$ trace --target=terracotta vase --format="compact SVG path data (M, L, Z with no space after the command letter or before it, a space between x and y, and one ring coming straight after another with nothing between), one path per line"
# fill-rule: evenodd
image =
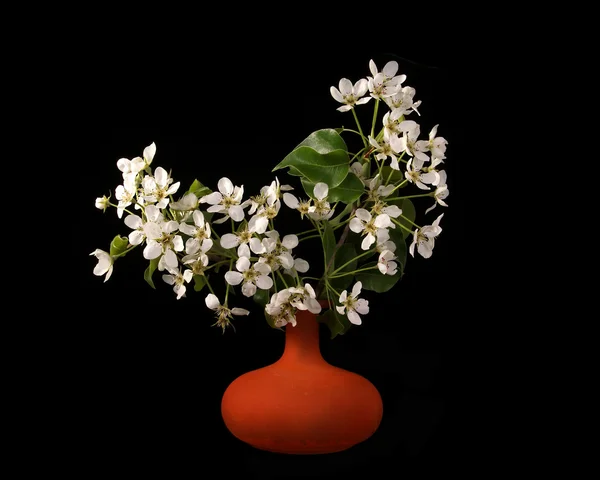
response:
M369 438L377 429L381 421L383 410L381 397L374 385L362 376L328 364L321 355L319 347L319 325L314 314L306 311L298 311L296 327L286 326L284 353L280 359L272 365L249 372L239 377L230 384L223 396L221 407L224 422L233 435L256 448L273 452L293 454L317 454L338 452L349 448Z

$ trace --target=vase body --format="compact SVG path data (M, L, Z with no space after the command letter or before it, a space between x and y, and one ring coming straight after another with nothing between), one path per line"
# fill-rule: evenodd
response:
M287 324L284 353L280 359L272 365L249 372L239 377L230 384L223 396L221 407L224 422L233 435L256 448L273 452L293 454L318 454L342 451L367 439L376 431L381 421L383 410L381 397L374 385L362 376L328 364L321 355L319 347L319 326L314 315L306 311L298 311L296 328Z

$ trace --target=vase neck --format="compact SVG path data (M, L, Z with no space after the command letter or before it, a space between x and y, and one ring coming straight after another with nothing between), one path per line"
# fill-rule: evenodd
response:
M325 362L321 354L319 344L319 325L316 319L316 315L306 311L298 311L296 316L297 322L295 327L289 324L285 327L285 345L284 352L279 361L281 363L306 364L323 363Z

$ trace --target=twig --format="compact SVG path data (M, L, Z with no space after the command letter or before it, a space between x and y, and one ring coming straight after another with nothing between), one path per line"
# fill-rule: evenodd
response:
M350 224L348 223L345 228L337 243L326 267L322 278L318 285L315 294L318 299L322 292L325 278L334 260L336 254L338 250L345 241L349 233L350 228ZM356 209L356 205L354 205L350 213L350 217L353 215Z

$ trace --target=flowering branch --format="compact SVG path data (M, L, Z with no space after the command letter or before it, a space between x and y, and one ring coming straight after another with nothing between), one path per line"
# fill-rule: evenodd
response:
M292 185L281 184L277 176L255 195L245 198L244 185L237 186L227 177L220 178L214 191L195 179L185 193L164 168L153 165L156 149L154 142L145 148L141 156L116 161L123 180L115 190L116 203L105 196L96 199L96 207L103 211L112 207L130 230L127 236L116 235L108 252L98 249L91 253L99 261L92 272L108 281L116 262L138 246L143 246L143 256L149 263L143 278L154 289L154 271L163 272L162 281L172 286L177 299L186 298L191 280L196 293L208 288L204 303L217 317L215 324L225 331L235 316L249 316L249 310L229 306L230 292L239 287L242 294L260 305L271 328L295 325L297 310L309 310L330 328L333 337L362 322L361 317L369 312L369 301L358 296L365 290L380 293L388 291L401 279L408 255L429 258L440 233L442 213L429 225L419 226L416 222L416 209L413 200L432 196L434 202L425 215L438 206L447 207L445 200L449 193L443 168L447 141L437 135L438 124L430 130L428 139L420 140L420 125L406 116L417 112L421 101L414 101L415 88L403 85L406 75L397 75L398 62L388 62L380 72L372 60L369 65L371 75L354 82L344 78L330 90L340 112L351 112L358 129L324 129L315 131L274 167L273 172L287 167L304 192L299 194ZM309 262L297 256L294 251L304 240L320 238L323 252L323 272L321 276L300 276L310 270ZM276 223L284 205L313 226L296 234L280 235ZM369 135L365 136L356 110L375 98ZM220 303L214 278L224 278L224 303ZM399 188L415 188L428 192L392 196ZM362 143L349 148L341 134L352 133L350 140L355 141L358 134ZM380 106L390 108L384 114L376 134ZM329 308L323 313L317 298L326 298ZM317 282L316 290L306 280ZM341 229L342 233L336 241L336 232Z

